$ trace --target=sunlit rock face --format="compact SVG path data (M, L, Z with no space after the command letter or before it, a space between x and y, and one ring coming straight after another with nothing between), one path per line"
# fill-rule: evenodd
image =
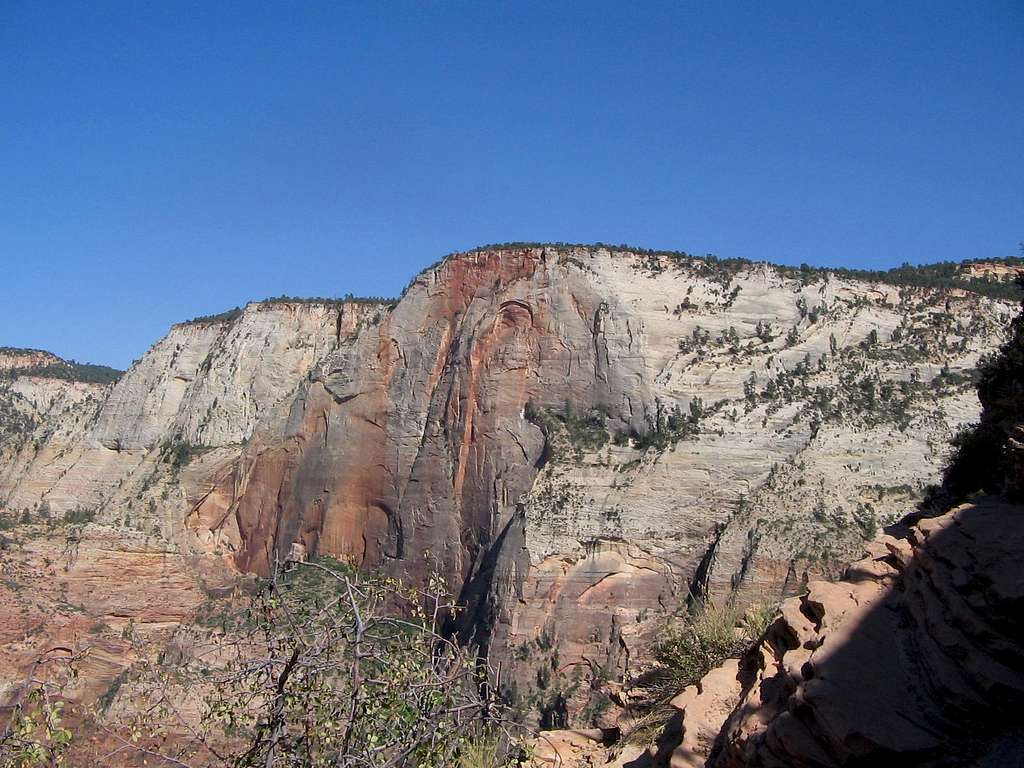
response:
M1013 306L960 290L906 289L760 265L733 265L599 248L533 247L459 253L416 277L396 306L367 303L271 303L251 305L235 318L174 326L105 396L52 423L45 438L22 449L0 476L0 492L10 510L94 510L93 527L141 529L179 554L217 559L237 571L267 574L299 544L309 554L327 554L416 581L439 571L468 604L459 628L516 670L509 674L525 707L536 713L560 696L571 717L584 708L588 694L574 663L615 676L627 672L659 620L679 609L691 591L714 599L773 600L803 587L809 575L832 576L886 522L912 506L943 462L950 435L979 414L969 372L1000 340Z
M415 279L396 309L349 344L324 358L297 391L286 416L257 430L239 461L224 466L211 494L192 510L186 524L207 545L230 551L241 569L267 572L297 540L306 548L416 579L438 569L471 605L464 623L498 658L518 658L520 691L540 702L534 671L557 652L563 664L582 657L619 674L658 618L678 609L691 589L721 599L735 592L745 600L773 599L802 587L808 574L834 574L885 521L912 505L943 459L949 434L977 416L977 397L963 372L997 344L1011 307L979 297L828 279L802 280L761 265L735 271L609 251L535 248L458 255ZM648 436L677 411L688 419L692 405L702 414L693 430L682 427L659 446L613 436ZM605 437L581 438L591 415ZM551 651L536 647L549 636Z

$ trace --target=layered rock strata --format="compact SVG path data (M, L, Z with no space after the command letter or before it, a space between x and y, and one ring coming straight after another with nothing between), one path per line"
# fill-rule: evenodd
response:
M679 608L689 592L759 602L800 590L809 575L839 573L841 563L937 477L950 435L979 414L970 376L981 354L997 347L1013 307L960 289L902 288L757 265L733 265L599 248L537 247L459 253L415 278L398 305L254 303L235 319L177 325L116 384L102 402L84 404L53 424L0 473L0 494L10 512L92 513L83 535L128 528L152 536L177 555L213 557L242 572L266 573L293 551L328 554L414 580L438 570L469 605L461 628L499 659L516 661L515 693L528 708L552 719L574 716L587 702L587 676L623 677L657 621Z

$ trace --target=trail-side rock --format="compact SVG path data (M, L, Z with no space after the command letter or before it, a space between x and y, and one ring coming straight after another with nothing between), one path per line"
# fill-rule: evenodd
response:
M689 687L671 700L670 705L680 712L678 729L679 739L668 756L669 768L698 768L703 765L714 744L723 723L738 703L741 693L741 688L738 660L730 659L704 676L698 685Z
M1024 552L1024 508L993 499L983 499L917 523L903 540L884 536L869 557L851 566L843 582L813 582L804 596L788 600L760 646L741 662L752 679L725 725L709 765L716 768L872 765L936 766L969 764L1019 724L1018 714L1024 699L1024 574L1018 565Z

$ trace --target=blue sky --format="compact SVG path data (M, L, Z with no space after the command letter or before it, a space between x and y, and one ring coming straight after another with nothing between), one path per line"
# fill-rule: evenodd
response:
M1024 234L1024 9L1020 2L705 3L701 2L310 3L0 1L0 344L48 348L65 356L125 367L176 321L271 295L397 294L415 272L449 251L508 240L604 241L788 262L871 267L1014 254Z

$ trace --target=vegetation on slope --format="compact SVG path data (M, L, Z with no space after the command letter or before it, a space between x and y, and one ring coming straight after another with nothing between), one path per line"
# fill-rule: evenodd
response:
M390 579L363 576L328 557L289 563L236 610L245 618L205 620L203 624L226 631L219 662L189 646L176 648L173 659L162 652L156 665L143 660L119 676L101 699L86 728L54 737L46 719L58 725L49 703L60 697L53 683L35 680L13 709L9 727L0 733L0 768L84 764L74 748L89 750L89 724L121 745L116 751L144 763L245 768L272 766L364 766L368 768L500 768L521 758L518 736L507 727L503 705L481 683L487 676L486 662L441 633L441 625L456 607L440 579L433 578L423 590L410 589ZM201 685L207 690L200 723L186 723L179 708L185 689ZM145 690L151 707L118 709L118 698L137 696ZM122 636L137 643L130 626Z
M267 298L256 303L263 304L309 304L328 305L361 304L394 306L398 300L392 297L376 296L356 296L352 294L346 294L342 297L297 297L284 295Z
M543 431L546 439L545 460L565 461L571 453L578 464L584 453L598 450L608 442L609 437L606 425L607 415L598 409L593 409L585 413L578 413L568 401L561 412L539 407L529 401L524 408L524 417Z
M665 626L652 650L653 664L631 684L630 694L637 715L632 725L624 735L626 741L634 743L649 743L664 727L675 712L668 703L684 689L699 682L705 675L728 659L740 656L761 637L775 614L774 606L755 607L744 613L732 607L720 607L709 604L696 604L686 616Z
M0 347L0 354L30 354L43 355L53 361L34 365L0 369L0 381L13 379L21 376L57 379L86 383L107 384L117 381L124 372L107 366L79 362L74 360L63 360L40 350Z
M284 295L266 298L252 303L263 305L302 304L315 305L338 306L349 304L381 305L391 307L398 303L396 298L377 296L355 296L351 294L347 294L342 297L300 297ZM245 309L237 306L221 313L199 316L181 322L177 325L207 325L229 323L240 317Z
M228 310L218 313L207 315L198 316L178 323L178 325L211 325L232 322L242 314L243 309L237 306Z
M17 406L15 398L0 389L0 445L8 440L12 440L19 444L32 430L35 426L35 422L28 410Z
M1024 258L1018 257L993 258L919 265L904 264L887 270L870 270L826 267L814 267L804 263L797 267L771 263L774 267L789 277L811 281L824 278L828 274L847 279L909 287L945 289L960 289L997 299L1015 300L1021 297L1021 288L1014 281L985 277L965 277L965 269L971 265L992 263L1024 268ZM683 251L641 248L624 244L615 245L598 242L590 244L558 242L509 242L479 246L466 252L473 253L492 250L542 247L582 249L592 251L603 249L632 253L647 258L643 263L644 268L655 272L663 270L660 260L665 260L680 267L690 267L695 261L726 278L759 263L742 257L723 258L710 254L699 255ZM434 268L443 262L437 262L423 272Z

